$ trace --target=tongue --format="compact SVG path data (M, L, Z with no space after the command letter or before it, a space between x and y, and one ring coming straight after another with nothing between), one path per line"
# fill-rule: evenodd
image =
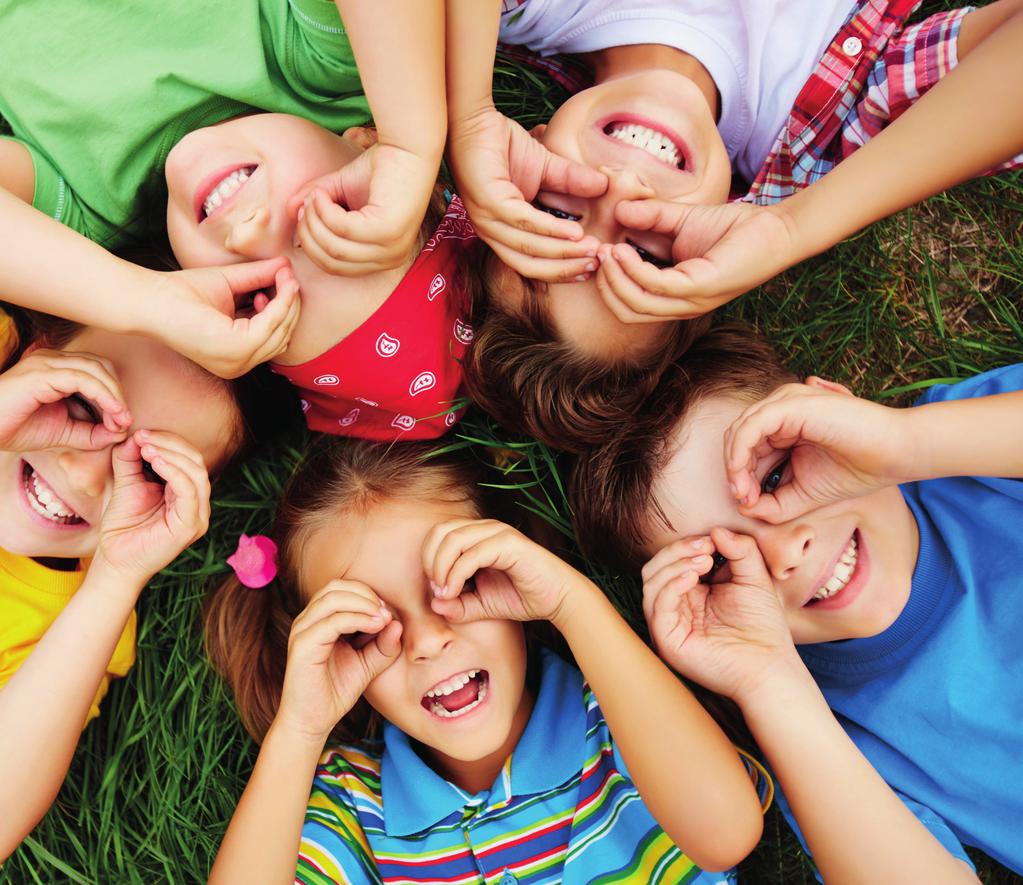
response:
M479 686L478 677L473 677L466 685L450 694L434 699L438 702L449 712L454 712L468 705L477 699L479 690Z

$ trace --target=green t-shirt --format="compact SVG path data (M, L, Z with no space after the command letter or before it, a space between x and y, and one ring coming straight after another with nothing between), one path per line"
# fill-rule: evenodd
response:
M7 118L15 138L30 150L36 171L33 206L96 241L113 246L141 227L139 191L154 176L160 176L168 151L188 132L255 110L297 114L337 132L371 118L353 55L338 12L331 0L43 0L0 0L0 51L4 72L0 86L0 116Z

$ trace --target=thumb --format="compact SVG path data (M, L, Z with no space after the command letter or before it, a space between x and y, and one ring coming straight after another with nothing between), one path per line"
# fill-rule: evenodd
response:
M541 190L553 191L583 198L592 198L601 196L607 191L608 179L604 173L586 165L566 159L548 151L547 157L541 178Z
M278 271L289 264L289 260L285 257L280 257L238 264L225 265L217 268L224 278L232 293L236 298L273 285Z
M112 466L115 488L128 482L141 478L143 474L143 462L140 447L133 435L112 450Z
M762 520L771 524L780 524L796 518L820 505L805 494L797 481L791 481L781 486L771 493L761 492L755 502L749 506L740 504L738 508L742 515Z
M114 431L101 424L94 424L83 421L72 421L60 446L85 451L96 451L125 440L126 430Z
M741 535L719 527L711 530L711 538L718 552L729 560L729 564L732 575L732 583L750 586L771 587L772 583L762 556L753 538L747 535Z
M485 609L477 593L473 592L468 592L453 598L432 598L431 605L433 611L450 622L458 624L483 620L493 617Z
M367 684L371 682L394 662L401 650L401 644L402 624L398 621L390 621L374 639L359 651L362 658L367 678Z
M665 201L653 198L640 200L622 200L615 207L614 214L617 221L624 226L637 230L649 231L673 236L677 235L696 206Z

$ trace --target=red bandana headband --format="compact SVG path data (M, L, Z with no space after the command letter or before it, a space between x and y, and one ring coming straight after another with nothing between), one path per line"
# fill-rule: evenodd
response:
M273 371L287 378L298 388L308 427L312 430L379 441L434 439L458 422L465 408L451 409L461 395L462 361L474 334L469 322L467 293L457 285L459 266L467 262L477 235L458 196L454 196L438 228L388 299L357 329L325 353L305 363L293 366L273 365Z

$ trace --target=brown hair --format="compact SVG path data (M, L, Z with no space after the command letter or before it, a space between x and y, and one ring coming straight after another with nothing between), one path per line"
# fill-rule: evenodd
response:
M578 454L605 441L610 430L620 424L649 395L663 371L685 351L710 322L706 319L672 322L660 344L637 357L612 361L583 352L560 338L544 304L543 285L523 278L524 296L521 310L507 310L492 299L479 307L474 318L476 336L465 365L465 379L470 398L505 427L527 433L556 449ZM495 274L484 271L485 276L493 282Z
M768 342L751 327L732 322L718 326L695 341L684 356L669 366L654 389L622 424L608 435L604 445L582 455L573 466L568 489L574 527L581 549L607 563L637 573L645 559L643 551L651 516L670 526L667 517L652 500L652 485L672 453L671 439L693 405L710 396L729 394L751 401L760 400L782 384L796 379L781 363Z
M435 452L429 443L385 445L354 439L321 437L293 475L279 503L272 533L279 546L279 573L276 580L262 590L246 589L232 576L211 591L204 612L206 650L213 664L232 687L242 723L255 740L261 741L277 712L283 685L291 623L306 605L301 588L301 566L304 547L312 534L339 519L361 517L377 503L396 500L469 502L478 515L491 514L499 504L492 490L480 484L481 465L463 453ZM378 728L378 718L366 702L361 699L333 730L334 738L348 740L371 736Z

